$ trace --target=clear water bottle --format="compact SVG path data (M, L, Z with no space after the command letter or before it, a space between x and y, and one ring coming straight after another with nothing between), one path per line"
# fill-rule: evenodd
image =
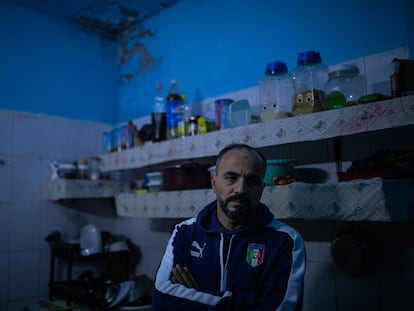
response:
M178 84L176 80L172 80L171 85L168 91L166 99L167 111L167 139L172 139L180 137L178 130L178 126L183 120L182 103L183 103Z
M265 74L259 83L259 97L261 109L261 120L264 121L291 116L291 100L293 93L292 83L285 63L278 61L276 62L268 63L265 70Z
M324 87L328 79L328 67L322 63L322 60L319 52L313 51L309 51L298 54L297 67L292 70L291 77L294 89L292 103L292 111L293 115L298 115L327 110L326 99L324 91Z
M151 118L152 124L151 122L152 128L152 141L155 142L166 140L166 132L167 134L166 127L167 122L166 109L166 105L161 83L158 83L153 97L153 104Z

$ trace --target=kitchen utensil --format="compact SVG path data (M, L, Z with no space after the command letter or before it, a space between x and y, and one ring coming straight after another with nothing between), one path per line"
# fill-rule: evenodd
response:
M138 275L140 276L136 276L131 280L133 283L133 285L125 299L125 304L131 304L135 302L136 302L147 294L151 291L152 283L152 281L148 276L144 275Z
M267 166L265 175L264 180L267 186L272 185L273 185L273 178L277 176L280 177L292 176L294 172L294 164L295 160L293 159L275 159L271 160L267 160Z
M194 162L188 162L181 165L176 165L167 167L163 169L163 185L165 190L170 191L179 190L211 188L211 179L210 174L208 171L208 166L204 165Z
M119 290L117 294L113 300L108 304L107 308L112 308L114 307L123 301L127 296L129 292L134 285L134 282L130 281L119 282Z

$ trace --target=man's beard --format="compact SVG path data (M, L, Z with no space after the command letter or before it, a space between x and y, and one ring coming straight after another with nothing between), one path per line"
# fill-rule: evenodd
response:
M220 207L226 216L231 219L239 222L240 223L246 223L252 220L253 212L252 206L250 202L245 196L236 195L230 197L225 200L218 198L218 200ZM236 208L234 210L230 210L228 207L229 202L234 201L236 200L240 200L241 204Z

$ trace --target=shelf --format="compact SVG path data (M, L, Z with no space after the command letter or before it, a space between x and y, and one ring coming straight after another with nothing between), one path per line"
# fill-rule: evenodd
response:
M384 180L379 177L365 180L358 180L336 183L325 183L313 184L297 182L282 186L266 186L261 201L268 206L276 218L283 219L292 218L321 220L372 221L400 221L414 219L414 183L410 180ZM160 192L143 194L121 193L115 196L117 212L119 216L136 217L167 218L185 218L194 216L207 204L215 199L215 194L210 188L200 190L192 190L168 192Z
M214 156L227 144L237 142L246 143L258 148L290 143L320 140L340 136L346 136L354 134L414 124L414 96L408 96L384 101L309 114L300 116L252 124L246 126L212 132L183 139L175 139L128 149L120 152L109 153L101 156L102 162L102 171L108 171L141 168L149 165L160 164L170 161L185 159L193 159Z
M117 193L129 191L130 186L129 182L99 180L99 181L71 179L56 179L54 180L47 181L44 188L46 197L50 200L73 199L104 198L114 197Z

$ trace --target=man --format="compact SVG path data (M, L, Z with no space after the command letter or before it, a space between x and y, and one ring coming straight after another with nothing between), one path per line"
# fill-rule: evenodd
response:
M236 311L251 310L297 310L300 304L305 268L305 254L303 239L294 229L275 219L267 207L260 202L264 186L264 178L266 167L266 159L255 149L245 144L234 144L226 147L219 153L216 163L216 172L211 181L217 199L205 207L196 217L182 222L176 226L169 241L155 279L153 293L153 309L161 311L232 310Z

